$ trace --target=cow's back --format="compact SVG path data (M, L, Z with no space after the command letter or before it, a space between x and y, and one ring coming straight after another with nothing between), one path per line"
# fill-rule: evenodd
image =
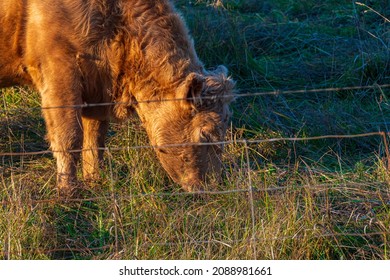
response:
M102 1L62 0L57 1L47 0L0 0L0 87L18 85L32 85L39 88L37 74L39 66L49 59L53 59L58 63L70 63L76 56L87 54L94 59L94 51L103 49L98 47L99 41L112 35L106 33L114 23L100 14L110 10L102 11L104 5L114 6L115 0ZM96 62L91 59L92 64Z

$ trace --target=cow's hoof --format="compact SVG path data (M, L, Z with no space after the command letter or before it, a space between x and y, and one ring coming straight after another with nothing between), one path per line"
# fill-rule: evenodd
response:
M63 184L59 185L57 185L57 193L58 199L66 202L71 200L74 199L80 198L81 192L82 194L83 186L78 182L72 182L72 183L64 185Z

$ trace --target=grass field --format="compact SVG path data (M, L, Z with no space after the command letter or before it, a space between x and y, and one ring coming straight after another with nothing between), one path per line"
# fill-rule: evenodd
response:
M82 200L56 201L55 162L50 154L35 156L0 156L0 258L9 259L389 259L390 241L390 128L390 88L379 85L390 85L390 7L387 0L361 1L328 0L324 1L265 0L177 1L176 5L186 20L193 36L198 54L207 67L225 64L236 81L241 94L280 91L286 93L239 97L232 107L234 112L224 159L224 181L217 193L201 198L184 192L167 177L151 149L132 147L149 144L138 119L111 126L106 145L112 150L106 153L101 185L86 190ZM1 89L0 101L0 153L44 151L48 149L38 93L22 88ZM355 135L381 131L387 134L337 139L258 141L263 139L302 138L329 135ZM327 91L301 91L321 88L334 89ZM337 89L345 87L363 87L344 90ZM248 139L247 145L239 141Z

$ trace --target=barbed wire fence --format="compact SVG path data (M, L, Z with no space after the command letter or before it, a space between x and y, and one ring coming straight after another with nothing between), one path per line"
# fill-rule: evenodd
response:
M253 258L257 257L256 242L295 239L300 239L304 237L298 234L282 237L260 237L256 235L254 196L255 193L289 190L289 186L273 186L262 189L255 187L251 175L249 151L249 145L256 144L279 142L296 142L332 139L349 139L371 137L378 137L383 144L383 160L388 172L390 172L390 150L389 145L390 131L369 131L361 134L331 135L323 135L308 137L286 137L263 139L238 139L209 143L195 143L169 144L161 146L145 145L138 145L123 147L108 147L99 149L109 154L113 152L144 149L165 148L199 145L243 145L247 171L247 188L241 188L223 191L183 192L172 192L146 193L127 196L121 196L121 200L130 200L136 197L159 197L205 195L223 195L243 193L248 194L251 217L252 235L248 239L234 240L197 240L180 242L154 243L148 245L171 246L182 244L208 244L212 243L221 244L228 247L234 246L235 243L248 241L253 251ZM279 90L250 93L238 93L234 98L245 98L272 95L285 95L319 93L331 93L343 91L350 91L376 89L383 93L385 89L390 88L390 84L375 85L368 86L335 87L315 89L288 90L284 91ZM385 198L384 204L390 205L390 193L385 191L386 182L369 182L365 183L351 182L345 182L337 187L334 183L326 183L313 185L307 184L293 187L297 189L311 189L324 192L330 188L334 189L353 188L357 189L369 186L380 191ZM114 205L119 205L114 193L105 196L78 198L65 198L57 197L50 199L32 200L28 201L29 205L89 202L103 200L112 200ZM117 229L115 223L115 244L98 247L78 248L72 248L66 247L49 249L35 248L36 252L48 254L56 252L91 252L99 250L114 250L118 255L120 252ZM372 236L389 236L390 231L360 232L362 233L348 232L319 234L313 229L313 238L321 238L343 236L343 235L367 237ZM53 109L99 107L116 105L119 103L105 103L101 104L85 104L73 106L45 107L37 107L23 108L24 111L48 110ZM29 152L0 152L0 158L35 156L50 154L59 151L45 150ZM162 100L142 100L137 103L166 102L175 102L180 101L184 99L164 99ZM0 113L7 115L8 112L17 113L18 109L1 109ZM13 202L4 199L0 202L5 207ZM66 151L72 153L80 153L83 149ZM5 247L5 257L11 254ZM217 97L200 97L207 99ZM148 246L145 242L142 246ZM234 96L226 96L230 98Z

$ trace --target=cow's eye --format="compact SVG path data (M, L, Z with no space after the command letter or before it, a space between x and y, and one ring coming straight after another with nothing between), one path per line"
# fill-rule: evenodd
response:
M203 129L201 129L200 132L200 138L201 142L212 142L212 138L210 133L207 131Z
M192 161L191 160L190 156L186 155L182 155L181 157L184 163L188 164Z
M168 153L165 149L159 148L157 149L159 153L166 154Z

